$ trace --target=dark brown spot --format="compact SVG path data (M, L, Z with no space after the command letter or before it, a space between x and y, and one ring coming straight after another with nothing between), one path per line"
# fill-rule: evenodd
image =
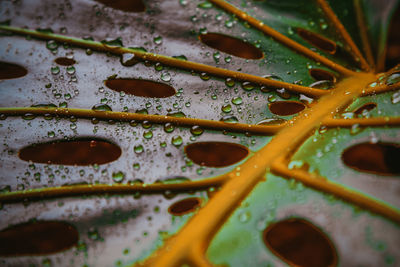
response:
M96 139L75 139L73 140L60 140L52 142L33 144L23 148L19 152L19 156L22 160L35 162L38 163L56 164L65 165L77 165L82 166L96 164L103 164L111 162L119 158L121 154L121 149L116 145L104 140Z
M253 45L242 40L234 37L222 34L216 33L208 33L199 35L200 41L209 46L220 51L239 57L247 59L260 59L264 57L262 51Z
M297 32L300 37L314 46L318 48L331 54L335 54L336 50L336 43L320 35L301 28L297 28Z
M278 115L283 116L292 115L297 113L301 111L306 107L303 103L296 101L278 101L270 104L269 103L269 108L272 113Z
M127 12L144 12L146 8L142 0L95 0L111 8Z
M355 169L359 171L373 173L383 175L400 175L400 144L390 143L377 143L375 144L366 142L351 146L344 151L342 155L342 160L344 164L351 168Z
M27 74L27 70L23 67L19 65L11 63L5 62L0 61L0 79L13 79L22 77L26 75Z
M178 201L174 203L168 208L168 212L173 215L178 216L179 216L195 211L201 204L201 199L196 197L191 197L193 198L188 198Z
M231 165L240 161L246 157L249 153L248 149L244 146L237 144L233 143L221 142L199 142L190 144L185 147L185 152L190 159L197 164L204 166L211 167L223 167Z
M322 81L326 80L330 81L334 83L336 82L336 76L332 73L328 71L321 69L319 69L313 68L309 70L310 75L316 80L318 81Z
M365 104L353 111L354 114L358 115L362 115L362 114L364 110L369 111L373 109L377 106L376 104L371 102L372 103L367 103Z
M58 57L60 58L56 58L55 61L58 64L64 66L68 66L73 65L77 62L73 59L72 59L65 57Z
M169 97L175 95L176 92L174 88L166 84L147 80L122 78L120 79L110 79L105 81L105 85L109 88L115 91L119 92L123 91L127 94L129 94L141 97L158 98L164 98Z
M297 266L306 267L333 266L337 266L337 253L331 240L318 228L309 222L302 219L295 218L291 218L269 225L263 233L263 238L266 245L273 253L289 264Z
M0 231L0 256L17 256L38 255L42 255L60 252L68 249L76 245L79 239L79 235L75 227L65 222L53 221L38 221L34 222L30 222L14 225Z

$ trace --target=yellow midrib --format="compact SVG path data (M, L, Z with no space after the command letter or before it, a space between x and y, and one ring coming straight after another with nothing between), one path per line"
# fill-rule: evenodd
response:
M184 263L190 262L192 258L196 258L196 253L204 253L207 246L213 236L241 202L264 176L268 169L276 160L285 155L289 154L306 138L310 135L315 128L319 126L322 121L336 113L344 106L350 103L353 99L361 94L364 87L376 79L375 75L370 73L361 73L348 78L338 83L335 92L321 98L316 105L311 108L307 109L295 118L264 147L250 158L238 168L227 174L230 178L222 188L184 227L177 235L173 236L165 242L164 246L154 253L148 260L144 262L144 266L179 266Z

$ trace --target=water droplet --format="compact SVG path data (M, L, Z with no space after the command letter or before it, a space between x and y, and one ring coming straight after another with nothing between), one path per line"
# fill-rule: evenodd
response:
M224 116L219 120L224 122L227 123L238 123L238 119L235 116L231 115L228 115Z
M199 8L204 9L209 9L213 7L213 6L210 2L206 1L204 2L202 2L197 5Z
M156 45L158 45L162 44L162 42L163 40L161 36L155 36L153 40Z
M164 130L166 133L170 133L174 131L175 128L173 124L171 123L166 123L164 126Z
M143 137L146 139L151 139L153 136L153 132L151 131L146 131L143 133Z
M400 82L400 72L396 72L392 74L387 78L386 83L388 85L392 85Z
M100 236L97 229L90 229L88 232L88 237L92 240L100 240Z
M120 63L124 66L129 67L134 65L138 63L139 61L135 59L135 55L132 53L125 53L121 55L120 59Z
M114 172L112 175L112 177L113 181L117 183L121 183L124 179L125 178L125 174L121 171L117 171L119 172Z
M57 50L58 47L58 43L56 41L52 40L48 40L46 43L46 48L52 51Z
M59 74L60 70L61 69L57 66L53 67L51 67L51 72L54 76L55 75Z
M225 104L227 105L223 105L221 108L221 109L224 113L228 113L232 111L232 108L230 104Z
M171 112L167 114L167 116L179 118L183 118L187 116L182 112L180 111L176 112Z
M166 81L164 82L169 82L171 79L171 75L167 72L165 72L161 74L161 80Z
M22 117L22 119L27 120L33 120L36 116L34 114L30 113L25 113Z
M251 217L251 213L248 211L244 211L240 212L239 216L239 220L241 223L245 223L249 221Z
M66 70L69 75L71 75L75 74L75 67L73 66L68 66Z
M331 89L334 85L332 81L328 80L321 80L316 82L315 82L309 85L309 87L319 89Z
M204 72L200 74L200 78L205 81L209 80L210 78L210 76L206 73Z
M400 91L396 91L398 92L393 93L391 97L391 100L392 104L396 104L400 102Z
M355 124L353 125L352 125L350 129L350 133L351 135L355 135L361 132L362 129L359 124Z
M102 40L101 43L106 46L115 47L123 47L123 45L121 37L117 37L119 38L111 39Z
M180 176L171 176L173 177L169 177L165 178L159 182L166 184L174 184L186 182L190 181L190 179L186 177Z
M195 136L199 136L205 131L199 126L192 126L190 130L191 134Z
M281 124L286 122L286 120L281 118L268 118L266 119L265 119L257 123L257 125L274 125Z
M134 146L134 152L137 154L141 154L144 150L143 146L141 145L136 145L138 146Z
M97 104L91 108L93 109L91 110L98 111L112 111L111 107L106 104Z
M255 88L254 84L253 84L250 82L246 82L248 81L244 82L241 84L241 85L244 90L249 91L253 90Z
M134 163L133 166L134 169L136 170L140 170L140 163Z
M163 70L164 67L163 66L161 63L157 62L154 66L154 67L156 71L160 71Z
M242 98L240 97L234 97L231 101L233 104L238 105L242 104L243 102Z
M235 85L235 81L231 78L226 78L225 81L225 85L229 87L233 87Z
M181 136L177 135L177 136L172 137L171 142L174 146L178 147L182 145L183 143L183 138Z

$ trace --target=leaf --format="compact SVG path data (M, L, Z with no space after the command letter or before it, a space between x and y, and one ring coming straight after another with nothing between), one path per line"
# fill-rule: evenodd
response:
M390 266L396 264L400 257L398 253L400 212L398 162L399 91L399 67L380 73L390 22L399 1L387 1L387 5L379 5L377 1L268 1L144 1L133 1L128 8L123 1L73 1L59 3L48 1L0 2L2 21L0 43L1 77L6 79L0 81L1 193L0 250L5 244L8 226L58 221L74 227L79 234L79 242L59 247L67 249L53 254L34 253L25 257L1 257L1 264L12 266L42 265L83 266L141 265L148 266L207 266L212 265L245 266L271 266L287 264L303 266L342 265ZM343 160L345 151L352 151L351 161ZM103 146L112 147L114 152L98 147L99 139ZM10 75L9 65L19 74Z

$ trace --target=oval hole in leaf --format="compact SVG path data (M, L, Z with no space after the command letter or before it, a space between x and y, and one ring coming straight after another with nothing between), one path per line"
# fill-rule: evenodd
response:
M260 59L264 57L262 51L253 45L242 40L234 37L223 34L217 33L208 33L199 35L200 41L208 46L218 50L235 56L247 59Z
M77 62L75 60L70 58L64 57L59 57L60 58L56 58L54 61L58 64L64 66L68 66L73 65Z
M121 151L120 147L108 141L97 139L92 139L80 138L82 139L62 140L44 143L33 144L23 148L19 152L20 159L37 163L68 165L76 165L83 166L95 164L103 164L111 162L119 158Z
M291 265L306 267L327 266L336 266L337 262L337 253L331 240L318 228L309 222L305 220L297 218L289 218L275 223L268 226L263 233L263 238L266 245L271 251L283 260Z
M328 80L333 82L334 84L336 81L336 76L332 73L328 71L321 69L313 68L309 70L310 75L316 80L319 81Z
M12 79L19 78L24 76L29 72L25 68L19 65L12 63L4 62L0 61L0 79Z
M0 256L17 256L38 255L42 255L60 252L68 249L76 245L79 239L79 234L75 227L68 223L59 221L38 221L34 222L30 222L14 225L0 231Z
M306 107L303 103L296 101L278 101L269 104L269 108L272 113L277 115L284 116L292 115L297 113L301 111Z
M105 85L109 88L115 91L119 92L123 91L127 94L133 95L141 97L156 98L164 98L169 97L175 95L176 91L172 86L162 83L146 80L121 78L119 79L110 79L105 81Z
M195 163L203 166L212 167L223 167L231 165L236 163L242 160L248 155L249 151L245 146L233 143L223 142L214 142L199 142L190 144L185 147L185 152L188 157Z
M400 155L400 144L390 143L372 143L366 142L354 145L344 150L342 156L342 160L344 164L351 168L359 171L383 175L400 175L400 167L399 163Z
M336 43L320 35L307 30L301 28L297 28L297 34L306 41L318 48L331 54L335 54L336 50Z
M95 0L111 8L127 12L144 12L146 8L142 0Z
M201 199L196 197L191 197L193 198L188 198L181 200L178 201L174 203L168 208L168 212L173 215L178 216L179 216L195 211L201 204Z
M363 105L352 112L356 115L362 115L362 114L364 110L369 111L375 108L376 107L377 107L376 103L370 102L372 103L367 103Z

